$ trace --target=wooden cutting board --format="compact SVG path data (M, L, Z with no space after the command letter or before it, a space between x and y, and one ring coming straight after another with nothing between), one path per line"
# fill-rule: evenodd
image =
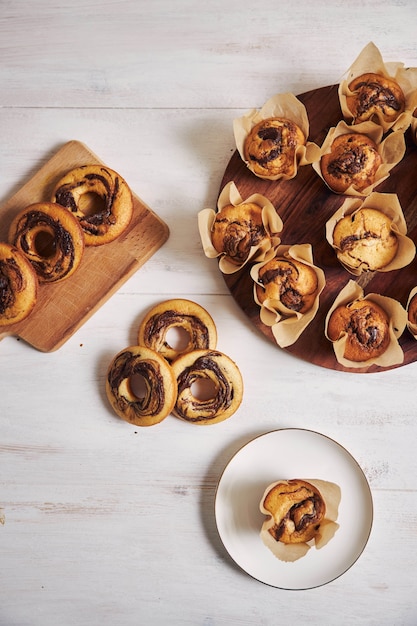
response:
M266 181L258 178L249 171L236 150L228 164L221 182L220 191L230 181L234 181L243 199L256 192L265 196L272 202L283 221L284 227L281 238L283 244L312 243L314 262L324 270L326 277L326 286L320 298L320 307L317 315L295 344L284 349L307 361L330 369L365 373L386 370L375 365L368 368L352 369L341 366L335 358L332 345L325 337L324 332L326 314L340 290L351 279L355 279L363 288L366 293L378 293L397 299L405 308L410 290L417 285L417 258L406 268L386 273L368 273L356 279L340 265L325 237L325 223L341 205L345 198L330 191L311 166L300 167L295 178L289 181ZM400 163L391 171L390 176L374 190L381 193L397 193L408 227L408 235L417 244L417 149L408 130L406 134L406 154ZM342 118L336 86L328 86L298 96L306 107L310 123L310 140L321 145L330 127L335 126ZM234 298L256 328L275 344L271 330L262 324L259 318L259 308L253 298L253 282L249 273L250 268L246 267L235 274L224 276L225 281ZM417 360L417 342L406 328L400 340L404 353L403 366Z
M134 209L132 220L125 232L113 242L97 247L86 247L79 267L71 277L55 284L39 285L37 304L26 320L0 330L0 339L7 335L13 335L19 337L41 351L48 352L56 350L66 342L121 286L132 275L165 243L169 236L169 228L132 190ZM80 165L104 163L80 141L70 141L63 146L43 167L7 201L0 208L0 241L6 241L9 226L14 215L27 206L35 202L50 201L53 188L59 179L68 171Z

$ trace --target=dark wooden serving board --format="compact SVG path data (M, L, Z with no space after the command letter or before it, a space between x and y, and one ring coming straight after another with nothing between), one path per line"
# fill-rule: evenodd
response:
M229 181L234 181L243 199L256 192L262 194L272 202L283 221L284 226L281 236L282 244L293 244L312 243L314 262L324 270L326 278L326 286L320 297L320 306L317 315L297 341L285 350L307 361L330 369L363 373L379 371L386 369L374 365L367 368L345 368L336 361L332 345L324 335L325 317L338 293L350 279L356 280L363 288L365 293L377 293L397 299L405 306L410 290L417 285L417 256L409 266L400 270L384 273L368 273L357 279L341 266L325 236L325 223L341 205L346 197L332 193L310 165L301 167L294 179L287 181L269 181L258 178L249 171L236 149L228 164L221 182L220 191ZM405 135L406 141L406 152L404 158L391 172L389 177L374 189L379 193L397 193L407 224L409 237L417 244L417 148L408 129ZM335 126L342 118L336 86L328 86L298 96L307 109L310 125L310 140L321 145L330 127ZM271 330L260 322L259 309L253 298L253 282L249 273L250 267L246 267L234 274L223 277L232 295L255 327L275 344ZM417 342L406 328L400 340L404 353L403 366L417 360Z
M41 351L48 352L56 350L76 332L121 286L134 273L165 243L169 236L169 228L132 190L134 209L132 220L125 232L113 242L97 247L86 247L79 267L74 274L67 279L54 284L39 285L37 302L33 310L25 320L0 330L0 340L7 335L13 335L21 338ZM11 220L16 213L34 202L50 201L52 190L59 179L68 171L81 165L103 163L91 150L79 141L70 141L64 145L45 165L8 200L0 206L0 241L6 241Z

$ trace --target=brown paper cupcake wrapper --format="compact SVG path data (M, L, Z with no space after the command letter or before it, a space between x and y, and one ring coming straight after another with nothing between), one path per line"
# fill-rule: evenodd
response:
M278 300L266 299L262 304L257 297L257 286L262 287L262 285L258 282L259 270L267 261L254 265L251 269L251 276L254 282L254 300L260 307L260 318L262 323L271 328L275 340L280 347L286 347L293 344L315 317L319 307L319 298L325 286L325 276L323 270L319 267L314 265L311 244L300 244L296 245L280 245L275 251L274 257L285 257L297 260L310 266L315 270L318 280L318 291L312 308L304 314L294 311L286 307Z
M271 202L265 197L257 193L253 194L245 200L242 199L235 183L232 181L223 188L218 199L217 207L219 213L224 206L231 204L237 207L241 204L252 203L259 205L262 209L262 217L264 226L267 233L271 236L269 242L262 246L262 245L252 247L248 256L244 263L240 264L232 263L228 257L223 253L219 253L214 247L212 243L212 228L216 217L216 213L213 209L207 208L199 212L198 217L198 224L201 241L205 255L209 258L215 258L219 257L219 267L223 274L231 274L241 269L246 263L265 260L274 257L274 249L280 242L279 232L281 234L283 227L283 223Z
M254 172L250 164L245 158L244 144L247 137L256 124L265 119L272 117L279 117L289 119L298 125L307 139L309 135L309 122L306 109L302 102L292 93L276 94L266 102L260 110L254 109L247 112L244 116L237 118L233 121L233 127L236 145L238 151L242 159L250 170L257 176L266 180L291 179L295 177L297 173L298 167L310 164L317 159L321 149L314 143L307 140L306 145L298 146L294 159L294 174L290 176L283 174L271 176L260 176Z
M412 322L408 318L408 311L410 303L413 298L417 293L417 286L410 291L407 302L406 306L407 314L407 327L410 332L417 341L417 323Z
M392 220L391 228L396 235L399 243L397 254L393 260L386 266L376 271L381 272L386 272L399 269L408 265L415 258L416 248L414 242L406 235L407 231L407 227L403 212L398 198L396 194L372 192L364 201L354 198L347 198L326 224L326 238L328 242L333 248L338 256L339 249L334 245L333 238L334 229L337 223L345 216L352 215L360 209L365 208L369 208L378 209ZM352 274L358 276L367 271L366 267L355 268L350 266L339 259L342 266Z
M412 113L410 125L410 130L412 138L415 144L417 145L417 89L416 91L412 97L410 105L412 109Z
M391 298L377 294L372 293L365 296L362 288L355 281L350 280L340 292L327 314L325 322L325 336L331 342L327 332L328 322L333 311L340 305L345 305L359 299L368 299L374 302L384 309L390 320L389 328L390 336L390 341L387 349L383 354L376 358L365 361L358 362L349 360L344 358L345 345L347 338L347 334L342 335L341 338L332 343L337 361L345 367L352 368L363 368L374 364L383 367L387 367L400 364L404 361L404 353L398 341L406 326L407 322L407 313L401 304L397 301Z
M354 132L366 135L374 141L377 146L382 162L376 173L375 180L373 184L361 191L357 191L352 185L342 194L361 197L369 195L374 189L378 185L389 176L390 170L401 161L405 153L405 144L404 135L401 131L392 132L383 140L383 131L381 127L373 122L363 122L353 127L348 125L344 120L341 120L336 127L332 127L329 131L321 146L319 158L312 163L312 167L330 189L323 177L321 169L321 157L325 154L331 151L331 145L337 136Z
M343 116L349 123L353 121L352 115L346 103L346 96L352 94L348 86L356 77L366 73L375 73L396 81L403 91L405 99L405 109L394 121L390 122L376 118L374 121L380 125L385 133L389 130L404 132L410 125L412 114L414 109L413 102L417 88L417 68L405 68L403 63L399 62L384 63L381 53L374 43L370 42L361 52L348 70L344 78L339 85L338 91L340 104Z
M270 549L279 560L287 562L293 562L306 555L309 550L313 547L320 549L324 547L334 536L340 525L336 521L338 517L338 513L341 497L341 491L339 486L334 483L317 479L312 479L306 478L305 480L317 488L320 492L326 504L326 517L320 525L320 531L316 538L306 543L292 544L286 544L275 540L269 532L269 528L274 527L274 520L270 513L263 506L264 499L269 491L277 484L285 481L280 480L269 485L265 490L262 498L260 502L260 511L269 517L264 522L260 532L260 536L265 546Z

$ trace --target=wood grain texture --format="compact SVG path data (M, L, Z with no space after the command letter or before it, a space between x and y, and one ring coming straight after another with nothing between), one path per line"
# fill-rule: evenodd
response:
M41 351L49 352L57 349L118 290L123 283L145 263L168 238L169 232L167 225L132 191L133 201L133 217L127 229L114 241L101 246L86 246L80 266L72 276L65 280L52 284L40 284L35 308L25 320L8 327L6 331L0 334L0 338L10 334L19 337ZM70 170L81 165L100 164L101 160L79 141L71 141L66 144L19 190L0 208L1 221L0 240L7 240L8 226L16 213L35 202L51 201L53 189L58 181Z
M356 280L363 288L365 294L376 293L397 299L405 308L410 290L417 285L417 258L406 267L396 271L386 272L369 272L356 279L341 266L325 235L325 224L347 197L331 192L311 166L300 167L294 179L287 181L269 181L258 178L252 174L236 151L230 160L221 183L221 188L230 181L234 181L243 199L256 192L266 196L274 205L284 224L281 240L283 244L311 244L315 263L325 271L326 285L320 297L320 306L317 315L295 343L285 349L297 356L317 365L332 369L362 373L388 369L376 365L360 368L347 368L337 362L332 345L326 338L324 332L326 315L339 292L349 280ZM381 193L397 193L408 227L408 236L417 243L417 148L407 130L406 137L406 153L403 159L391 172L389 177L374 189ZM336 126L342 117L336 86L325 87L299 95L299 99L305 104L310 122L310 140L321 145L330 127ZM237 273L224 276L225 281L236 300L256 328L275 343L271 330L260 321L259 308L253 297L253 281L250 275L250 264ZM404 366L417 360L417 342L406 328L399 341L404 353Z

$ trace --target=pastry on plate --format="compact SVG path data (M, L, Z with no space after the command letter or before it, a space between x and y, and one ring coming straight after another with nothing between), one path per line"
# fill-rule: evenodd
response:
M332 539L339 527L337 522L341 491L339 486L328 481L313 479L297 479L281 480L271 483L265 490L259 505L260 510L266 517L262 525L260 535L263 542L273 553L279 559L285 561L294 561L306 555L311 547L321 549Z

